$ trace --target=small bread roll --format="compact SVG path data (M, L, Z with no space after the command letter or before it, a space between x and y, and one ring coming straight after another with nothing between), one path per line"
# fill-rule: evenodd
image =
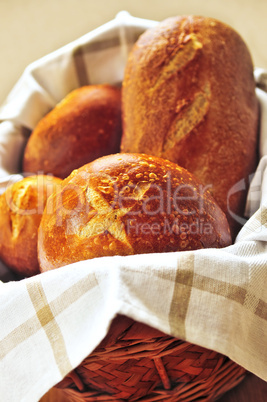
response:
M229 227L225 216L205 187L186 170L173 163L157 157L138 154L117 154L100 158L74 171L63 183L61 188L49 198L39 229L38 240L38 253L41 271L47 271L71 263L96 257L191 250L212 247L224 247L231 243Z
M23 276L31 276L39 273L39 265L37 255L37 237L38 229L43 211L48 197L52 194L56 187L61 185L62 180L51 176L45 176L41 175L24 178L20 181L13 184L0 196L0 259L13 271Z
M73 91L68 95L49 113L43 117L31 134L25 149L23 164L23 171L27 173L35 173L51 174L61 178L65 178L75 169L101 156L114 153L119 152L121 133L121 89L110 85L89 85L77 89Z

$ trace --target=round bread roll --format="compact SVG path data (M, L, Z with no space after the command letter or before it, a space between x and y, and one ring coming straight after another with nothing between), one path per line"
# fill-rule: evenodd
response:
M15 272L23 276L31 276L40 272L37 254L37 239L38 229L47 199L57 187L61 185L62 180L51 176L40 175L25 178L20 181L13 184L0 196L0 259Z
M32 174L42 173L46 174L50 173L61 178L65 178L75 169L101 156L119 152L121 133L121 89L114 86L108 85L90 85L76 89L66 96L54 109L41 119L31 134L25 149L23 163L23 171Z
M63 183L61 188L49 198L38 232L38 254L41 271L46 271L78 261L104 256L167 252L198 249L210 247L224 247L231 243L229 227L225 216L205 187L186 170L171 162L143 154L117 154L100 158L74 171Z

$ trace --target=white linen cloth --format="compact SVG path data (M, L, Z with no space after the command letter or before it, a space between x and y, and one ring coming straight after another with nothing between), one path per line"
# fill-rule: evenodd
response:
M174 336L222 353L250 371L267 381L267 169L267 73L260 69L255 69L255 78L258 84L257 94L261 108L260 147L260 163L251 184L247 204L247 212L250 218L245 224L238 236L235 244L227 248L122 257L107 257L84 261L19 281L0 282L0 395L7 401L36 401L82 361L96 347L106 334L113 318L119 313L145 323ZM121 82L128 52L141 32L157 22L132 17L123 11L114 20L32 64L27 68L0 110L0 188L3 193L8 184L20 178L20 159L28 136L40 118L71 90L81 85L107 82L114 84ZM9 271L2 266L2 279L6 280Z

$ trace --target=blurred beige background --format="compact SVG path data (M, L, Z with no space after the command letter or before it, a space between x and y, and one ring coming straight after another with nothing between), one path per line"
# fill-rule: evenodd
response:
M21 0L0 0L0 14L1 18L0 31L0 104L1 104L28 64L37 59L75 39L102 24L114 18L119 11L126 10L134 16L148 19L161 20L167 17L180 14L198 14L217 18L229 24L239 32L247 43L250 49L256 66L267 68L267 26L266 22L267 12L267 0L261 0L165 0Z

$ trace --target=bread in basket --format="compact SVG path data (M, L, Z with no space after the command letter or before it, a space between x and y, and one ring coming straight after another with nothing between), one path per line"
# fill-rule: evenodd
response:
M70 372L54 391L58 399L63 396L64 400L86 400L90 401L129 400L154 401L161 400L180 401L200 400L214 400L227 390L238 383L244 376L245 370L223 355L165 334L153 328L139 322L123 315L119 315L112 324L107 336L99 345L74 371ZM89 77L94 82L106 82L117 83L122 80L122 72L124 67L125 55L135 40L144 29L155 24L148 21L126 19L125 30L118 28L119 35L123 35L122 47L118 49L116 40L109 40L109 35L114 33L112 23L94 42L90 36L87 44L83 38L78 44L59 52L58 56L60 60L66 50L68 62L73 56L78 79L78 85L89 84ZM34 99L37 112L30 117L28 113L24 114L24 105L17 110L11 102L0 116L25 124L22 130L33 128L37 121L36 115L44 115L51 107L51 96L46 96L40 91L41 95L33 96L27 93L25 110L33 105ZM105 70L95 69L91 59L97 60L103 48L99 47L99 54L96 46L101 39L107 44L107 54L109 54L109 46L114 46L114 57L110 61L111 68ZM65 80L66 76L71 77L68 71L67 75L57 73L59 93L52 98L60 100L63 92L67 93L77 85L77 77ZM36 77L45 75L45 66L53 59L52 55L51 60L47 59L40 63L44 63L44 70L39 66L32 67ZM125 33L131 24L132 32L125 47ZM128 367L132 370L127 378L125 373ZM114 68L114 76L110 78L110 72ZM140 386L145 381L147 388ZM52 86L48 85L46 89L50 91ZM73 70L72 60L69 69ZM114 367L119 368L122 362L122 367L116 371ZM126 381L127 386L123 383L122 378ZM44 77L38 82L45 81ZM117 65L122 65L121 70Z

